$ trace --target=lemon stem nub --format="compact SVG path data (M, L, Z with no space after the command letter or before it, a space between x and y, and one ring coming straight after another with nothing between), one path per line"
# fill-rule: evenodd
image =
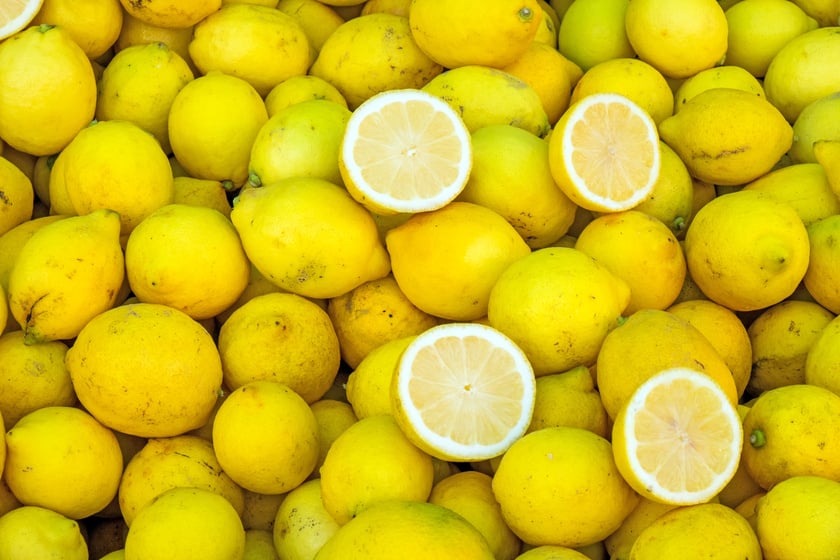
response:
M766 438L763 430L759 429L754 429L750 435L749 440L750 444L755 448L759 448L763 447L766 443Z
M39 24L37 28L40 33L45 33L55 27L55 25L53 24Z
M531 9L527 7L522 7L518 12L519 19L523 22L528 22L533 19L534 13Z
M248 177L248 182L251 186L256 187L260 187L262 184L260 177L255 173L250 173Z

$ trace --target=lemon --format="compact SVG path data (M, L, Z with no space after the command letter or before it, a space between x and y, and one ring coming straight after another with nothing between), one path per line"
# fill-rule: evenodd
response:
M91 318L113 306L124 279L124 258L119 242L119 214L109 210L99 210L83 216L69 217L46 225L36 231L21 249L11 271L8 292L10 312L24 331L27 343L74 338Z
M51 557L57 560L84 560L88 558L88 548L84 538L80 524L76 521L49 509L37 506L21 506L6 513L0 517L0 556L33 560L37 558L46 558Z
M503 518L500 507L493 493L491 476L477 471L462 471L446 477L435 484L428 499L430 503L448 508L462 516L481 532L489 544L495 558L502 560L511 560L517 556L521 546L521 541L506 524Z
M368 15L356 17L340 25L325 41L309 70L309 74L324 79L338 89L351 109L358 107L362 102L376 94L388 90L420 87L442 72L442 67L428 56L417 44L412 37L408 18L388 13L374 13Z
M249 162L249 182L255 186L272 183L290 177L312 177L319 178L338 184L342 183L338 160L339 151L347 123L351 114L350 110L334 102L323 99L314 99L296 103L276 112L260 129L252 145Z
M250 529L252 530L246 530L243 560L280 560L273 543L272 533L267 530Z
M344 525L378 503L402 500L425 502L431 491L434 473L431 457L409 441L391 415L376 415L360 419L345 430L333 443L320 470L322 501L327 511L340 525Z
M797 3L784 0L751 0L738 2L727 8L725 12L728 25L728 44L726 54L726 64L741 67L757 78L763 77L773 58L786 43L797 36L818 27L818 22L807 14Z
M546 427L565 426L587 429L600 436L609 437L610 420L595 388L593 376L585 366L578 366L565 372L541 376L536 379L536 395L534 409L528 432L535 431Z
M715 501L737 510L744 502L756 495L765 492L750 475L747 469L745 457L742 452L738 467L730 480L726 485L717 495ZM740 419L743 421L751 407L739 403L737 409Z
M665 3L648 0L638 2L634 0L626 9L625 26L628 41L639 58L651 64L666 76L677 79L691 76L702 70L715 66L723 59L727 46L727 23L723 9L715 0L692 0L685 2L671 0Z
M406 500L391 500L372 505L340 528L315 555L315 560L384 560L396 554L407 560L416 560L430 558L456 557L465 560L492 560L494 556L488 544L480 532L460 515L445 507L429 503Z
M758 538L745 518L730 508L717 503L706 503L677 508L663 514L639 534L632 547L629 558L636 560L649 560L686 555L697 558L737 558L747 560L759 560L763 558ZM696 527L703 527L702 531L695 530Z
M533 545L551 544L570 547L584 546L602 540L617 529L636 504L639 498L619 474L614 462L609 441L585 429L569 427L550 427L532 432L519 439L502 457L492 481L494 494L501 507L502 514L509 527L526 543Z
M223 325L234 311L256 296L271 293L282 292L286 291L280 288L270 281L257 270L255 266L251 262L248 283L245 289L235 303L227 309L215 317L214 322L219 326ZM321 300L312 300L322 306Z
M744 420L744 459L747 472L765 491L789 477L801 475L814 475L840 481L840 470L836 459L840 450L840 445L825 436L840 417L836 411L840 410L840 396L821 386L805 384L793 384L767 390L754 400Z
M674 93L674 112L679 112L687 101L703 91L716 88L724 88L741 89L765 99L764 89L760 81L745 69L739 66L725 65L703 70L683 80Z
M814 144L814 155L818 162L823 168L832 191L837 195L840 191L840 140L834 141L826 140L824 141L819 141Z
M442 3L431 0L413 0L408 16L412 36L422 51L439 64L449 69L470 65L480 65L498 68L511 63L526 51L538 32L544 12L536 0L503 0L489 5L478 0L460 0ZM458 29L458 33L452 33L452 29Z
M482 65L465 65L434 76L421 89L439 97L459 113L468 129L472 132L484 126L495 124L510 124L526 130L540 137L546 136L552 127L541 98L537 91L523 80L505 71Z
M778 483L759 499L756 508L756 531L766 560L776 560L798 558L830 558L838 548L838 508L840 492L840 483L817 476L793 476Z
M603 541L607 553L616 560L629 560L630 551L635 541L644 529L665 513L679 507L685 507L672 504L666 504L640 496L638 503L622 523L620 527Z
M757 190L766 192L787 203L794 208L804 224L810 226L816 222L840 213L840 200L832 190L825 171L819 163L792 163L769 172L744 186L744 190Z
M256 89L243 79L216 71L212 71L191 81L180 90L172 102L169 114L168 131L173 154L192 177L231 182L235 187L241 186L247 179L251 146L259 130L268 119L265 104Z
M490 291L500 274L507 266L530 252L529 247L510 223L494 211L474 203L455 201L437 210L416 214L404 223L388 231L386 241L394 278L407 299L421 310L431 315L451 320L470 321L486 315Z
M663 222L645 213L634 210L607 214L594 219L578 235L575 248L590 256L627 284L630 289L630 300L623 313L630 314L642 308L664 309L674 302L683 284L686 273L686 264L682 249L675 235Z
M708 375L721 386L734 406L738 399L734 379L726 364L706 337L686 320L664 310L642 309L628 316L619 327L614 329L605 337L596 361L596 383L604 406L611 418L615 419L623 406L642 383L662 370L674 367L694 369Z
M216 210L228 218L230 217L231 207L224 184L220 181L205 179L198 179L186 176L173 177L173 203L207 207Z
M194 78L193 72L185 59L164 42L153 42L128 46L116 53L106 66L99 82L96 111L96 119L101 120L128 120L154 135L165 153L171 153L168 130L169 111L175 97L182 87Z
M390 270L388 255L380 240L377 228L372 216L341 187L322 179L297 177L242 191L234 203L231 218L250 260L264 276L282 289L308 297L327 298L339 296L368 281L386 276ZM279 220L285 224L281 231L276 226Z
M127 14L145 23L166 28L186 28L194 25L218 10L221 5L221 0L149 0L142 2L127 0L119 0Z
M18 330L3 334L0 338L0 375L4 380L4 389L0 397L0 413L7 427L11 427L23 416L40 408L48 406L73 406L76 402L75 392L68 372L63 361L68 347L62 340L26 345L23 331Z
M808 104L838 90L840 86L840 73L837 68L840 64L840 37L838 33L840 22L835 22L832 26L822 27L805 32L791 39L775 55L767 69L764 79L764 86L767 99L774 104L789 122L793 123Z
M327 313L315 303L299 295L288 293L270 293L256 296L234 311L219 329L218 346L222 361L225 383L228 388L236 389L252 381L267 380L281 382L296 392L309 404L321 398L332 385L340 366L340 349L338 337Z
M182 312L160 304L136 303L116 307L98 315L86 324L67 353L66 363L80 402L101 422L115 430L140 437L170 437L201 427L207 420L217 400L222 379L220 358L212 337L200 324Z
M0 138L8 144L23 152L38 156L55 154L65 147L75 135L94 118L96 99L96 81L92 67L84 51L63 28L44 24L27 29L0 43L0 131Z
M718 196L698 211L685 236L685 251L688 269L693 279L708 298L737 312L761 309L778 303L792 294L803 278L808 265L809 247L807 230L793 207L768 194L752 190L743 190Z
M659 131L662 139L680 155L692 175L698 179L720 185L738 185L754 180L769 171L791 146L793 136L791 127L777 108L764 98L742 90L730 88L714 88L698 94L684 104L679 112L659 124ZM737 128L729 125L733 122L739 122ZM696 130L704 130L703 134L696 134Z
M128 531L125 544L125 560L160 560L174 556L185 557L198 555L209 560L225 560L242 558L245 541L245 532L240 519L234 508L225 498L210 490L187 487L176 487L161 494L140 511Z
M840 367L840 359L838 355L836 343L840 334L840 322L834 317L822 330L807 350L805 365L805 383L826 388L840 396L840 386L836 379L836 373Z
M4 333L6 328L9 315L8 302L4 288L0 285L0 334Z
M277 84L290 77L306 74L310 64L310 44L304 29L294 17L273 7L247 3L236 3L226 5L200 21L194 27L193 38L189 45L190 58L203 75L215 70L243 79L253 86L263 98Z
M245 506L241 516L244 528L247 530L253 529L257 530L270 531L273 529L277 513L286 493L276 494L263 494L243 489L243 493Z
M633 210L641 212L657 219L669 227L675 236L682 238L693 216L695 197L695 183L682 160L673 149L660 140L660 173L648 197L634 207Z
M397 15L408 16L411 0L371 0L364 3L362 10L362 15L375 12L384 12L393 13Z
M118 488L119 508L122 518L127 525L131 525L139 512L159 495L172 488L182 486L201 488L216 492L227 499L241 516L244 509L244 499L243 490L221 469L210 441L189 434L165 438L149 438L140 450L133 455L126 465Z
M212 433L214 450L222 468L237 484L253 492L272 494L287 492L304 481L315 467L319 451L317 422L311 409L304 399L283 383L272 381L253 381L234 390L221 405L214 420Z
M419 334L440 322L437 318L422 311L413 304L401 290L392 274L382 278L369 281L346 293L328 300L327 311L339 341L343 361L352 368L357 368L369 353L375 349L392 340Z
M594 557L585 554L578 549L571 548L552 545L544 545L536 547L532 547L516 557L516 560L590 560ZM593 558L599 558L598 556Z
M635 57L635 53L628 39L625 27L625 15L630 0L584 0L577 2L571 2L562 17L558 28L557 47L559 52L586 71L600 63L615 59Z
M3 186L3 195L0 199L0 236L31 218L34 206L35 196L31 180L16 166L6 158L0 156L0 182Z
M163 27L146 22L136 18L124 10L123 17L123 22L118 39L113 47L114 54L130 46L160 42L166 44L169 49L176 53L187 62L194 74L198 71L193 64L189 54L188 47L193 35L193 25L182 27Z
M798 163L819 162L815 152L815 143L822 141L840 141L840 134L835 127L837 110L840 105L840 93L832 93L816 99L806 105L793 123L794 140L788 154L793 162Z
M318 551L338 530L340 526L325 509L322 501L321 480L315 479L303 483L286 494L278 509L273 528L273 543L278 555L285 560L308 560L314 558Z
M513 62L501 68L505 72L521 79L537 93L541 100L550 124L556 123L569 104L571 93L573 73L573 64L555 48L549 45L535 40L525 52ZM551 21L547 16L543 21Z
M310 405L318 424L319 442L319 456L314 469L309 478L317 478L321 467L332 444L343 432L358 420L351 405L347 402L330 398L323 398Z
M502 272L490 293L487 316L490 324L508 336L522 348L532 365L537 376L566 371L578 365L593 365L602 343L608 332L617 326L619 318L629 302L630 294L628 285L611 273L607 268L577 249L548 247L534 251L511 264ZM554 303L550 306L545 305L548 300Z
M337 88L322 78L312 75L307 75L292 76L274 86L265 97L265 103L269 117L292 105L303 101L316 100L328 100L346 108L347 102Z
M43 226L61 219L67 216L54 215L49 216L37 217L23 221L0 236L0 285L8 294L8 284L11 271L18 256L23 246L31 237L35 232ZM17 323L10 318L10 323Z
M557 44L559 19L554 11L546 1L542 0L537 0L542 13L540 25L530 46L541 44L556 50Z
M31 25L49 24L60 26L70 33L76 43L80 45L89 59L95 59L105 54L118 38L122 24L123 16L123 10L119 0L90 0L83 2L72 2L65 0L45 0L36 17L32 20Z
M349 375L346 385L346 397L354 412L359 419L380 414L392 414L390 393L392 381L396 374L400 359L404 351L416 335L410 335L388 341L373 349L362 359Z
M304 30L307 36L310 47L316 53L320 50L326 40L345 20L336 11L333 6L314 0L281 0L275 3L269 2L271 6L295 18Z
M45 507L73 519L80 519L95 514L109 504L116 494L123 467L123 457L115 434L88 413L75 407L47 406L28 413L15 423L6 434L7 452L4 477L15 496L24 504Z
M86 214L95 210L109 209L119 213L122 235L128 234L141 220L160 207L171 202L173 194L171 169L166 154L153 136L132 122L116 120L97 122L79 132L58 157L64 160L60 178L54 169L50 179L62 181L71 205L77 214Z

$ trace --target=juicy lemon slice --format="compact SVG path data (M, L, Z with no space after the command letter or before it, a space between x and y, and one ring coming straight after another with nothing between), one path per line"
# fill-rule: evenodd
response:
M34 19L41 7L44 0L4 0L0 5L0 40L4 39L22 30Z

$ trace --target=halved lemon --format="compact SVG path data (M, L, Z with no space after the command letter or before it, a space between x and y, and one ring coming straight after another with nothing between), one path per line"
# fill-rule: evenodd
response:
M582 98L570 106L557 123L549 138L550 169L557 184L570 199L583 208L599 212L615 212L627 210L639 204L649 196L660 174L660 152L657 126L651 116L640 106L623 95L612 93L596 93Z
M376 214L385 215L430 211L442 207L456 198L466 184L472 165L472 155L470 133L458 113L438 97L417 89L398 89L380 93L366 100L354 110L348 121L341 145L339 161L341 175L347 189L356 200Z
M435 326L418 335L406 348L401 358L391 389L393 411L399 425L413 443L434 457L449 461L478 461L499 456L527 431L533 411L536 387L533 370L523 351L510 339L499 331L485 324L456 322Z
M3 0L0 4L0 41L24 29L34 19L41 7L44 0Z
M707 502L721 491L735 474L739 464L743 440L742 424L736 408L718 384L707 375L687 368L671 368L654 375L640 386L619 413L613 428L612 437L613 452L619 471L628 483L642 496L662 504L689 505Z

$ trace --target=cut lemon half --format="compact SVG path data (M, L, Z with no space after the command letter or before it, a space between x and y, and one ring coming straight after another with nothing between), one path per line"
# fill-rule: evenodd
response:
M399 425L413 443L434 457L448 461L479 461L499 456L527 431L533 411L536 387L533 370L523 351L509 338L492 327L477 323L447 323L430 328L416 337L403 352L391 389L393 411Z
M578 205L588 210L600 212L615 212L627 210L639 204L649 196L659 176L660 170L660 152L658 130L652 117L637 104L624 96L612 93L597 93L582 98L569 107L557 123L549 138L549 153L551 173L561 190Z
M742 424L736 408L718 384L706 374L685 368L671 368L654 375L640 386L617 416L612 435L613 452L619 471L625 479L640 495L656 502L679 505L689 505L707 502L724 488L738 468L743 440Z
M0 41L22 30L34 19L41 7L44 0L3 0L0 4Z
M340 149L339 165L343 181L352 196L371 211L381 215L430 211L442 207L456 198L466 184L472 165L472 157L470 133L458 113L437 96L415 89L399 89L380 93L366 100L354 110L348 121Z

